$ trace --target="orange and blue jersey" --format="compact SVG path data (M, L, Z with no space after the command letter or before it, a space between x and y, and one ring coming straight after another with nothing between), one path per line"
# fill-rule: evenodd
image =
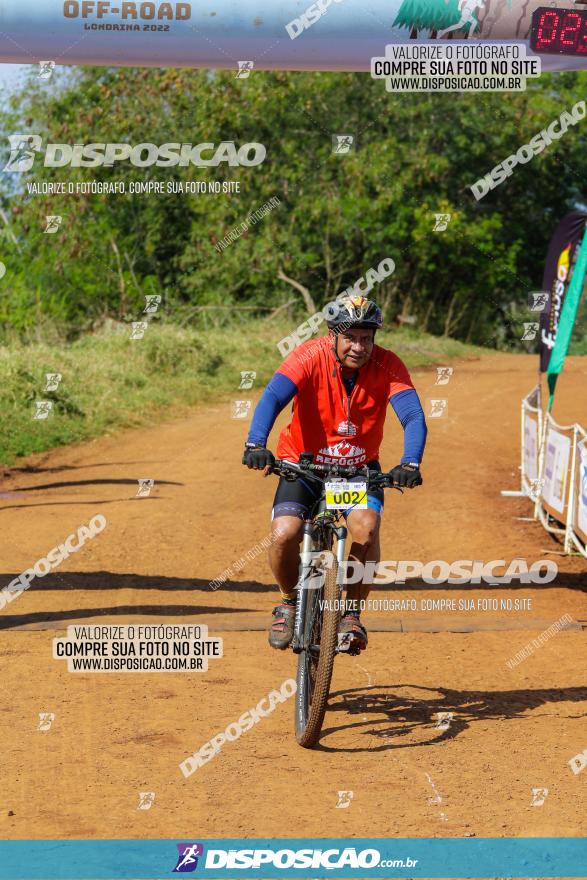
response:
M359 466L378 459L388 402L392 405L404 429L404 448L401 463L421 462L426 438L426 423L420 402L406 367L399 357L387 349L374 345L371 356L350 381L343 379L341 366L334 353L330 337L326 336L303 343L285 359L268 384L255 410L247 441L264 446L279 412L293 399L292 420L280 433L276 451L277 458L297 461L301 452L312 452L316 463L335 463L348 466Z

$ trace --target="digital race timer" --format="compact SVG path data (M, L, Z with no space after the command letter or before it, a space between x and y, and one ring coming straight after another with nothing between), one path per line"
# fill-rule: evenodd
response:
M553 53L587 57L587 10L552 8L554 7L540 7L533 14L530 32L530 48L534 51L540 53Z

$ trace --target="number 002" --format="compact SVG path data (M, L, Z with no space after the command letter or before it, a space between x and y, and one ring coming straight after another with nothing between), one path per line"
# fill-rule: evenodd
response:
M338 492L333 494L333 498L335 503L343 503L347 504L354 503L358 503L360 499L360 493L357 491L349 492L351 491L343 491L342 493Z

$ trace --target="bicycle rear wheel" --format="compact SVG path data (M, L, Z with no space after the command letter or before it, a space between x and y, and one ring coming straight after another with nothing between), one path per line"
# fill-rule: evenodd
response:
M337 583L338 565L335 555L331 567L326 570L323 586L318 590L311 590L306 612L305 627L308 637L304 642L310 646L300 653L298 660L295 718L295 732L297 741L303 748L312 748L318 741L321 731L327 704L337 643L340 612L339 608L340 590Z

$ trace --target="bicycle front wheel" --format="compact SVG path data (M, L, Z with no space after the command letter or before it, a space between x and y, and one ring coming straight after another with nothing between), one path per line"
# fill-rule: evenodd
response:
M327 569L321 589L309 591L305 623L306 638L305 643L308 647L299 654L297 676L297 684L295 718L295 732L297 741L303 748L311 748L317 743L320 736L328 699L336 650L340 612L339 608L340 590L337 583L338 563L334 555L331 567Z

